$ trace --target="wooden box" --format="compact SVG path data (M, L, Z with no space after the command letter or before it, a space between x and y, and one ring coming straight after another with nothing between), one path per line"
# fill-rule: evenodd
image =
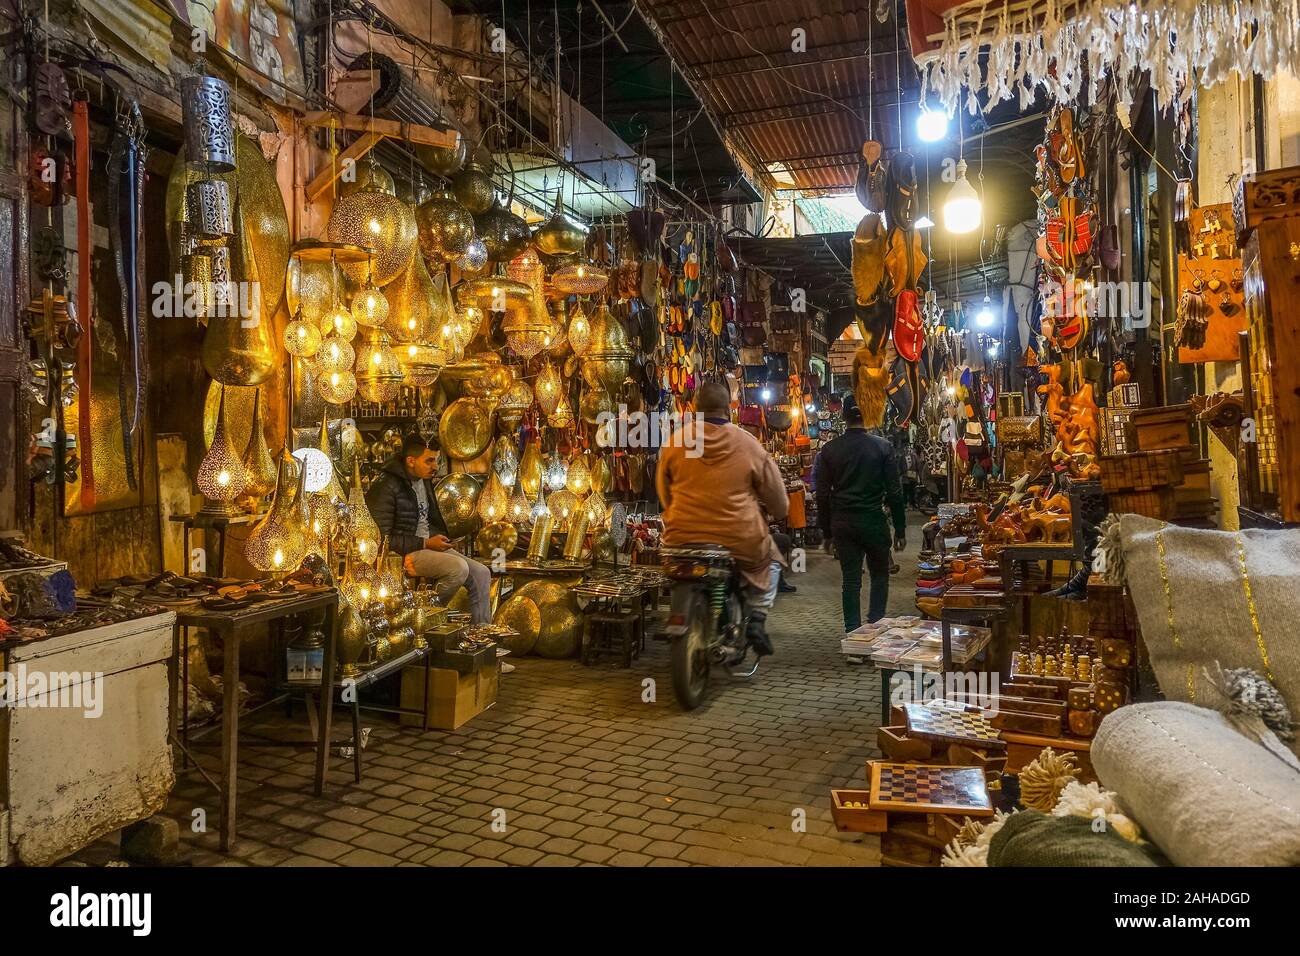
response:
M1136 491L1140 492L1180 484L1183 477L1182 458L1176 449L1147 450L1114 457L1104 456L1100 459L1102 488L1107 493Z
M1173 448L1181 448L1192 443L1192 424L1193 410L1190 403L1172 406L1133 410L1130 419L1136 441L1137 450L1142 452Z
M1129 513L1142 515L1163 520L1169 520L1175 517L1177 506L1174 489L1169 487L1144 491L1124 492L1114 492L1109 494L1109 504L1111 512L1117 514Z
M844 832L867 833L883 833L886 829L888 816L885 812L868 809L869 791L852 789L831 789L832 816L838 830Z
M409 666L403 670L401 689L401 706L419 709L424 701L423 675L428 674L428 704L424 718L414 714L401 714L401 725L450 730L457 729L495 703L498 691L500 670L499 663L495 662L473 673L461 674L454 670Z

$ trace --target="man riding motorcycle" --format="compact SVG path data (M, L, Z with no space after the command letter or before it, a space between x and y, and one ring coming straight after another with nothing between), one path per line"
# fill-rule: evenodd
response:
M724 383L707 382L696 391L696 418L687 420L660 453L656 481L664 525L663 543L667 548L706 543L722 545L728 549L744 577L749 617L745 639L759 657L774 653L766 631L766 617L777 593L782 557L770 534L768 514L774 521L786 518L789 499L777 464L752 435L730 423L730 391Z

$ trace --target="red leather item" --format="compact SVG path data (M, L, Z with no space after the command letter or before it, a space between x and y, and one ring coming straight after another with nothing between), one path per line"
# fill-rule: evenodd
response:
M915 290L908 288L899 293L896 302L893 338L897 352L903 359L909 362L918 361L924 346L924 329L918 309L918 302Z

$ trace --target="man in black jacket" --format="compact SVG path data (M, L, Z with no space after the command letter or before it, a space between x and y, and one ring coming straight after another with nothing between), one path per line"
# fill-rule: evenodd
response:
M905 548L906 513L894 451L889 441L866 431L861 410L853 405L844 411L845 433L829 442L818 454L813 474L819 521L828 553L833 542L842 571L842 606L846 632L861 626L861 590L864 559L870 575L870 600L868 620L873 622L885 616L890 572L890 531L883 507L888 504L892 517L894 550Z
M366 495L367 505L382 534L388 536L389 550L405 556L405 568L409 575L431 579L440 600L446 604L463 584L469 593L473 623L490 623L490 571L485 565L454 550L436 500L431 479L438 467L438 452L417 434L405 438L402 450L397 457L389 461Z

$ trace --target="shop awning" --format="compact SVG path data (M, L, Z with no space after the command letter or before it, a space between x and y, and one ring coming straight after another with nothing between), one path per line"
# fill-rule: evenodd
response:
M1104 82L1117 79L1119 103L1129 106L1146 73L1161 108L1190 95L1193 83L1209 87L1232 74L1270 76L1280 69L1300 73L1300 0L1020 0L906 0L910 40L914 57L922 72L924 86L950 111L963 106L971 112L1015 97L1027 105L1038 86L1059 102L1096 102Z

